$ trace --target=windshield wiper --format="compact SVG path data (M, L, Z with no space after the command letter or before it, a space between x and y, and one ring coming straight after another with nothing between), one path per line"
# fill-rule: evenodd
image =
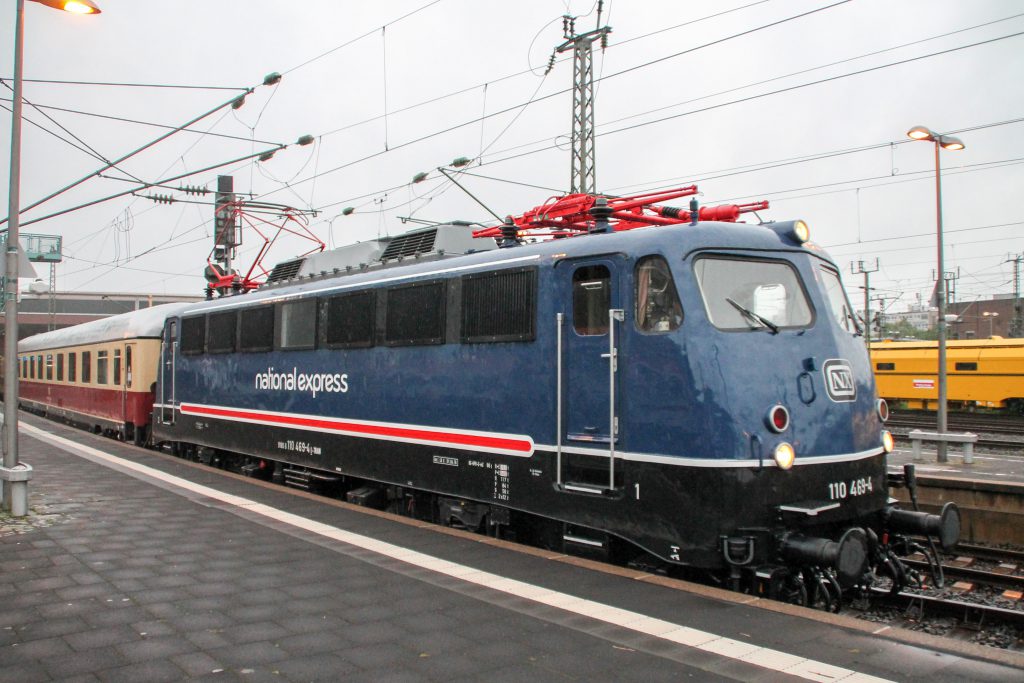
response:
M768 329L774 334L778 334L779 328L776 324L754 312L744 307L731 298L726 297L726 301L734 307L749 321L760 325Z
M844 304L843 306L843 312L850 321L854 328L854 336L863 336L863 328L858 319Z

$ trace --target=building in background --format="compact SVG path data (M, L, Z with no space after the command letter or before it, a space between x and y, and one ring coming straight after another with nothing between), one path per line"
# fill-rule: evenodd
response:
M20 339L53 329L63 328L139 309L167 303L201 301L205 297L184 295L133 294L106 292L55 292L53 306L49 292L34 293L26 291L21 294L18 310L19 334ZM0 312L0 320L4 319L4 313Z

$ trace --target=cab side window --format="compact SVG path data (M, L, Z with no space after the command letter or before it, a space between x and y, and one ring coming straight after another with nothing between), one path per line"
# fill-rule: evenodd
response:
M636 304L635 319L637 328L642 332L661 333L673 331L681 325L683 318L682 306L667 262L660 256L647 256L638 261L635 272L635 300Z

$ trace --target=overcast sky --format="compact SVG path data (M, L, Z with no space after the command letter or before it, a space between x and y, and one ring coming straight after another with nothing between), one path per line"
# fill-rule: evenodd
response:
M493 221L491 215L435 171L460 156L475 159L461 181L499 215L522 213L569 187L572 63L563 54L545 78L543 69L562 36L562 14L576 15L578 32L595 28L594 0L407 0L371 3L346 0L183 0L171 3L97 0L104 13L82 18L26 2L25 97L46 112L24 107L21 205L29 205L114 160L254 87L241 109L223 108L137 156L22 215L22 223L137 187L244 157L282 143L291 145L266 162L238 161L170 183L215 188L217 173L234 175L236 192L310 211L309 230L333 246L411 230L401 219ZM961 136L968 149L942 153L947 270L958 271L957 300L972 300L1012 291L1013 268L1007 259L1024 251L1024 3L1017 0L854 0L836 3L789 0L674 1L606 0L602 20L613 28L607 50L595 53L598 189L616 195L698 183L703 204L768 199L764 220L803 219L843 268L850 297L861 300L861 277L849 274L852 260L880 270L870 280L892 312L928 296L935 280L934 149L904 135L916 123ZM202 203L161 204L130 195L27 225L22 232L63 235L65 260L57 269L57 290L199 294L212 236L211 201L163 188L144 191ZM0 75L8 85L13 71L14 0L0 0ZM1 200L6 208L10 113L0 109ZM295 240L282 240L268 258L271 265L307 248ZM247 229L239 264L247 268L262 240ZM188 86L183 88L48 83L35 80ZM267 73L284 74L277 86L259 86ZM305 133L316 137L314 146L293 145ZM431 173L422 184L409 182L419 172Z

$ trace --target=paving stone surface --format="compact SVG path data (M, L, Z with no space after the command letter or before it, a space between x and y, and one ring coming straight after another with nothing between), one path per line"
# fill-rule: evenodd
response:
M21 456L35 467L28 518L13 520L0 514L0 681L247 681L548 681L793 680L779 672L670 642L447 577L288 526L169 485L128 475L21 433ZM1011 680L1019 671L922 648L914 648L776 613L654 586L498 548L470 539L436 533L203 469L28 416L25 420L72 440L265 505L476 568L696 628L878 676L931 683ZM892 663L912 651L929 664L923 676L894 674Z

